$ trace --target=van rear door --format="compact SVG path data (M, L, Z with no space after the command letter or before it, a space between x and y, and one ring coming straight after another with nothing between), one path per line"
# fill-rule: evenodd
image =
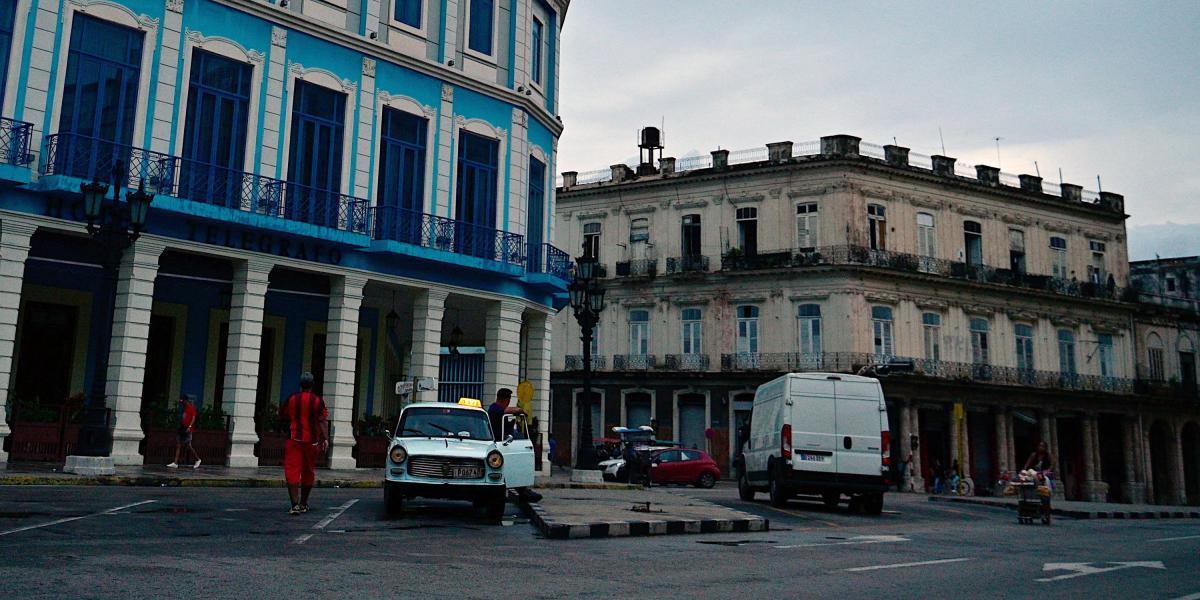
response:
M794 470L833 474L838 472L835 430L835 381L828 379L794 377L789 381L790 421L793 437L792 465Z
M839 475L850 481L858 480L858 476L881 477L881 444L882 418L879 386L876 381L864 380L838 380L835 385L837 401L836 420L837 441L836 450Z

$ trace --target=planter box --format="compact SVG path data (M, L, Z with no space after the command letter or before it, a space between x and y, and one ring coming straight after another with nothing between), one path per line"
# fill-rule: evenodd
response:
M390 441L387 437L379 436L357 437L354 451L357 468L381 468L385 467L386 456Z
M62 459L63 426L60 422L46 423L22 422L13 422L9 437L11 441L10 454L10 460L17 461L27 461L56 462Z

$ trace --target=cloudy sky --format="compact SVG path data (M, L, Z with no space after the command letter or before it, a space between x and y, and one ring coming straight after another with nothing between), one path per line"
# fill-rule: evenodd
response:
M896 142L925 154L941 153L940 126L946 153L970 164L991 164L1013 173L1033 173L1036 160L1045 179L1057 182L1060 167L1065 181L1096 190L1098 174L1104 189L1125 194L1130 228L1163 223L1196 224L1192 253L1200 251L1200 1L1161 2L809 2L797 0L573 0L562 40L561 112L566 128L559 147L559 170L595 170L636 156L636 130L665 120L667 156L706 153L719 147L735 150L783 140L803 141L845 132L879 144ZM999 160L994 137L1001 137Z

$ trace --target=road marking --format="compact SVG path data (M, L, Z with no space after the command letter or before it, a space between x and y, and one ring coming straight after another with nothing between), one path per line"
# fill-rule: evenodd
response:
M855 545L889 543L906 542L911 541L910 539L896 535L867 535L865 536L854 536L844 541L807 544L785 545L778 545L774 548L781 549L785 549L815 547L845 545Z
M961 562L966 561L973 560L973 558L955 558L951 559L944 559L916 562L902 563L861 567L844 569L844 571L851 572L858 572L910 567Z
M313 530L322 530L344 513L352 506L360 500L358 499L352 499L342 505L331 510L330 514L313 526ZM293 544L303 544L315 534L312 533L299 535L294 541Z
M836 523L812 517L810 514L787 510L767 505L762 505L762 507L771 510L810 521L821 523L834 528L840 528L841 526Z
M1190 535L1186 536L1163 538L1148 540L1153 543L1156 542L1166 542L1183 540L1196 539L1200 538L1200 535Z
M1039 582L1047 582L1103 573L1130 568L1143 568L1165 570L1166 568L1161 561L1135 561L1131 562L1109 562L1109 567L1094 567L1089 563L1044 563L1043 571L1051 571L1064 570L1073 572L1053 577L1035 579Z
M1200 600L1200 592L1197 593L1194 593L1186 596L1182 596L1171 600Z
M150 503L156 502L156 500L145 500L120 506L95 513L80 516L64 518L45 523L27 526L6 531L0 532L0 536L36 529L79 520L96 516L114 514L122 510Z

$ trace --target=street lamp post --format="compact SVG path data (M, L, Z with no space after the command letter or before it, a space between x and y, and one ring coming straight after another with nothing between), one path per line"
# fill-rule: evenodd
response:
M597 260L588 244L584 243L584 255L577 260L573 279L568 286L570 303L581 330L581 340L583 344L583 387L581 400L577 401L577 408L580 412L577 457L575 468L581 470L593 470L598 468L592 434L591 411L591 375L592 367L591 344L595 327L599 321L599 316L605 305L605 289L600 285Z
M80 456L107 456L111 450L111 439L106 402L106 384L120 264L124 253L140 235L144 229L153 194L144 191L144 182L139 182L138 190L126 192L125 203L120 202L126 174L122 161L116 160L111 173L112 197L108 198L109 185L96 179L80 185L89 235L98 247L104 274L104 288L97 297L96 315L104 320L97 346L98 355L97 368L93 375L91 394L83 409L83 418L74 454Z

